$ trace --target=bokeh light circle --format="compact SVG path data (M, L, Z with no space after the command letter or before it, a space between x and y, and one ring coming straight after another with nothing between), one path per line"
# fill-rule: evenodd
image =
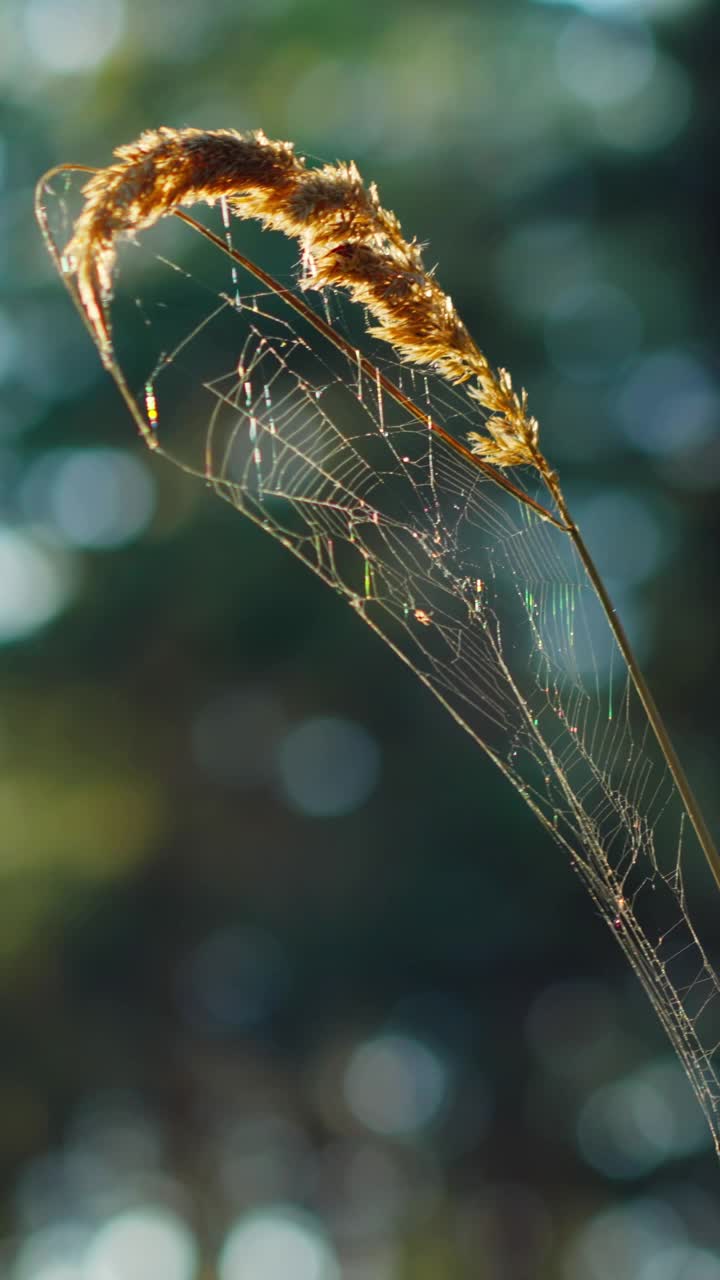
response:
M24 15L24 34L31 56L35 62L50 72L65 73L88 71L104 61L120 40L126 26L126 12L123 0L26 0Z
M306 720L291 730L281 743L278 754L278 766L283 789L291 807L311 817L329 817L342 816L356 810L368 799L378 780L380 768L380 753L376 742L362 726L338 717L319 717Z
M278 1205L254 1212L238 1220L228 1234L223 1244L218 1263L219 1280L315 1280L340 1280L340 1270L335 1251L315 1219L289 1206Z
M355 1116L370 1129L378 1133L390 1135L408 1135L424 1128L436 1117L446 1099L449 1083L447 1064L434 1050L414 1037L389 1032L370 1039L358 1045L350 1057L345 1074L344 1089L348 1105Z
M24 638L50 622L68 603L72 593L73 579L70 563L52 548L48 548L30 534L7 527L0 526L0 636L0 644Z
M192 1280L196 1270L197 1252L194 1238L188 1227L178 1215L162 1207L145 1206L118 1214L105 1223L97 1233L86 1255L82 1280L159 1280Z

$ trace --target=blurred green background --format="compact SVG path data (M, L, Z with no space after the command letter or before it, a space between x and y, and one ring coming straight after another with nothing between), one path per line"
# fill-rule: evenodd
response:
M717 563L720 460L716 271L718 235L716 9L711 0L584 0L575 4L496 0L346 4L317 0L5 0L0 11L0 1027L1 1269L15 1280L193 1280L451 1280L468 1277L606 1280L719 1280L718 1168L699 1111L638 987L574 876L510 788L391 654L283 550L189 479L146 453L50 262L32 217L32 185L59 161L107 164L113 147L158 124L262 129L326 160L354 158L426 252L483 348L527 386L545 441L630 628L711 824L717 829ZM709 902L704 941L712 948L717 909Z

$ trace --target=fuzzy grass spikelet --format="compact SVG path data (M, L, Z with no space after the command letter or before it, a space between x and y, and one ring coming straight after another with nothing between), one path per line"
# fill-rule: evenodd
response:
M65 252L68 269L75 274L81 303L106 361L113 353L108 312L118 238L148 227L177 208L201 201L211 204L223 198L238 217L259 219L266 228L280 231L299 242L304 270L300 284L303 289L343 288L370 313L376 322L369 333L391 344L406 361L428 366L453 383L469 383L468 393L488 415L484 433L470 433L473 452L495 466L538 465L537 422L527 413L526 392L516 393L507 370L494 371L469 334L453 304L424 266L418 243L404 239L397 216L382 207L374 183L366 187L354 163L308 168L289 142L269 140L263 132L159 128L116 150L116 162L93 176L84 188L86 203Z

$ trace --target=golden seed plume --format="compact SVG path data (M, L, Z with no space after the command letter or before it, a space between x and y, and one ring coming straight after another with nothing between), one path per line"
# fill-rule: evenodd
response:
M111 358L112 344L108 312L118 237L145 229L180 206L225 199L236 216L254 219L299 241L304 269L301 288L345 288L377 321L369 332L391 344L408 361L429 366L451 382L469 382L468 394L491 415L483 424L486 433L470 433L473 452L499 467L538 463L538 422L527 414L526 392L515 393L507 370L494 371L469 334L450 300L424 266L418 244L404 240L397 216L381 207L375 185L365 186L354 163L308 169L289 142L269 140L262 132L159 128L116 150L116 162L93 176L84 188L86 202L64 254L75 277L79 295L104 359Z

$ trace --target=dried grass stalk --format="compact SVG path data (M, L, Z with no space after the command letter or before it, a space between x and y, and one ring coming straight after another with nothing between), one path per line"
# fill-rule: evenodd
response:
M424 266L419 244L404 239L397 216L381 206L375 184L366 187L354 163L308 169L289 142L270 141L263 132L159 128L116 150L116 162L93 176L84 189L86 203L64 256L75 274L80 298L102 353L109 357L112 347L108 312L118 237L145 229L180 206L225 199L239 217L252 217L300 242L303 266L302 288L346 287L353 299L365 306L377 322L369 332L391 344L405 360L432 367L451 382L471 382L468 394L489 412L485 434L470 433L474 453L496 466L539 465L537 420L528 415L526 392L516 393L507 370L494 371L469 334L451 301Z
M143 134L137 141L116 151L116 163L94 175L85 187L86 204L66 250L62 269L76 277L71 290L80 302L103 357L131 407L135 408L114 358L108 313L118 237L140 231L183 205L224 199L240 217L253 217L299 241L302 252L302 288L343 287L375 317L374 334L391 343L405 360L432 366L450 381L468 383L469 395L489 412L485 434L471 433L476 469L558 530L553 536L569 538L594 590L718 888L720 884L720 857L606 588L566 504L558 478L539 449L537 421L528 415L525 393L516 394L506 370L493 371L457 315L453 305L424 266L418 244L404 240L397 217L381 207L375 186L365 187L354 164L308 169L289 143L269 141L263 133L161 129ZM713 1129L719 1153L717 1098L711 1093L716 1076L678 993L667 983L664 966L650 950L628 951L685 1065ZM529 462L554 501L557 518L496 469ZM352 359L348 344L296 297L245 259L245 265ZM378 385L424 423L427 416L358 352L358 366L378 378ZM642 937L623 896L617 895L615 928ZM577 791L578 833L591 843L600 839L593 820L585 815L583 794ZM688 994L718 985L703 956L703 973L689 984ZM472 463L467 448L436 423L428 421L437 436ZM38 216L50 244L43 206L46 178L39 183ZM414 620L428 628L434 622L428 610L415 609ZM679 902L684 906L679 863L673 875ZM576 802L569 773L562 783L573 807ZM554 762L555 745L543 748L556 773L564 766ZM146 442L154 446L154 434L135 416ZM223 248L222 240L195 222L196 228ZM634 861L639 847L633 834L627 853ZM533 713L516 691L528 718ZM595 770L591 754L585 760Z

